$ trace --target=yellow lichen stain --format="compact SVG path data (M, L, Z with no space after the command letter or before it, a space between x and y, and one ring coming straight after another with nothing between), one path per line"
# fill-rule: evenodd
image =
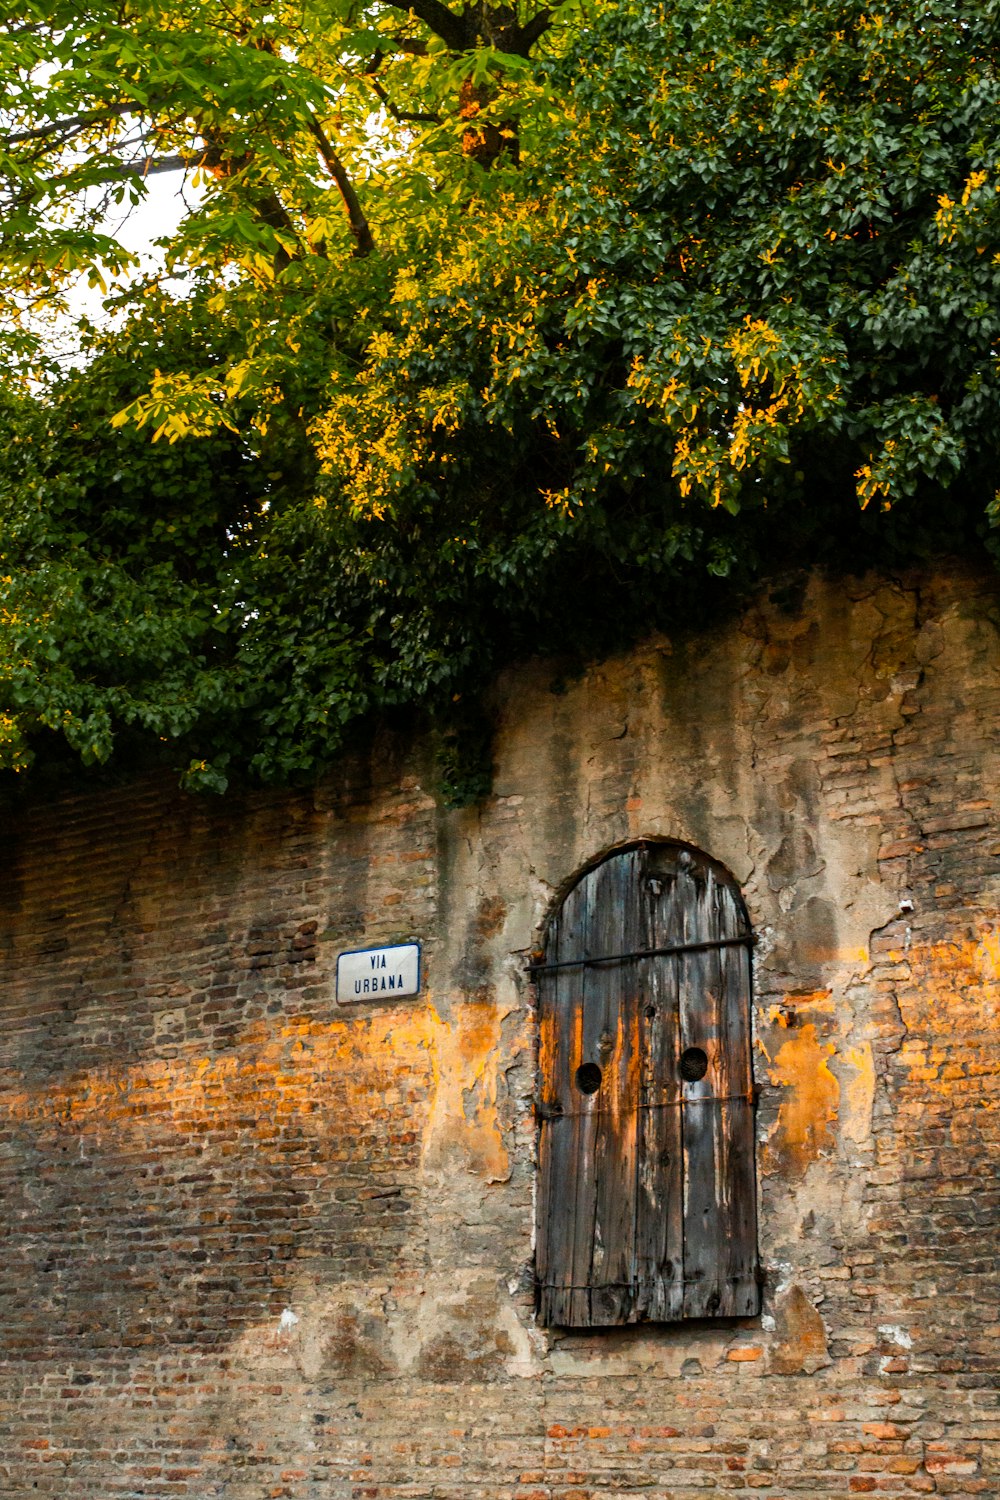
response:
M770 1005L766 1013L766 1019L769 1025L787 1029L800 1026L804 1015L811 1014L822 1016L835 1014L836 1007L831 989L825 988L820 990L788 992L780 1003ZM761 1048L770 1059L765 1047L761 1044Z
M469 1004L456 1007L454 1024L441 1019L432 1005L428 1011L435 1026L435 1091L423 1143L424 1163L437 1162L457 1151L468 1169L484 1176L488 1182L506 1181L511 1169L497 1117L497 1062L503 1013L491 1007Z
M979 970L985 980L1000 980L1000 929L985 928L976 949L976 959Z
M230 1053L208 1058L194 1048L171 1057L105 1067L70 1077L56 1087L10 1091L0 1101L0 1116L43 1132L68 1128L106 1140L117 1132L205 1139L206 1148L222 1139L253 1139L264 1148L288 1129L329 1140L332 1131L347 1137L359 1130L411 1138L423 1162L436 1148L458 1148L467 1169L497 1181L510 1173L496 1109L498 1048L503 1011L472 1003L456 1005L446 1020L431 1003L402 1017L395 1010L331 1022L296 1016L272 1031L263 1021L248 1026Z
M909 1089L918 1086L923 1094L950 1101L950 1134L956 1143L979 1129L976 1118L1000 1107L996 1091L983 1081L1000 1075L1000 1062L988 1041L995 1033L1000 1007L1000 934L994 921L981 924L976 934L928 944L914 943L907 951L889 956L906 960L911 973L910 983L897 997L906 1034L897 1059L907 1068ZM918 1108L916 1099L911 1098L906 1107Z
M822 1151L833 1146L831 1126L838 1114L840 1085L830 1069L828 1059L835 1050L833 1043L820 1043L815 1025L810 1023L800 1027L781 1045L769 1069L771 1082L788 1090L780 1103L778 1118L768 1140L765 1153L765 1168L793 1176L801 1176Z
M860 1144L870 1140L875 1087L874 1059L871 1044L866 1041L859 1046L849 1049L843 1056L843 1060L856 1072L845 1084L842 1117L842 1131L846 1137Z

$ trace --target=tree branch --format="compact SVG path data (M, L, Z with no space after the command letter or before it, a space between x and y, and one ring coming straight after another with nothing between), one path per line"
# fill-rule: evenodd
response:
M520 29L519 40L519 48L505 50L516 50L518 55L527 56L530 49L552 25L552 12L547 7L540 11Z
M309 130L316 142L319 155L336 184L348 215L350 229L355 241L354 257L365 258L375 250L374 238L352 181L338 154L314 115L310 112L307 122ZM271 38L260 38L254 45L273 56L276 48Z
M458 16L439 0L386 0L392 7L420 20L455 52L472 50L481 39L501 51L526 58L531 47L552 24L552 12L546 6L522 26L512 21L512 11L503 5L491 10L485 3L471 4ZM495 20L496 26L489 24Z
M45 125L6 136L5 145L9 147L35 140L44 139L55 134L67 135L72 133L136 111L136 106L134 102L110 106L101 110L53 120Z
M374 92L395 120L399 123L423 123L442 124L441 117L435 113L412 112L400 110L391 99L383 86L374 75L375 69L370 67L366 72L366 77Z
M470 42L470 29L466 18L457 16L439 0L387 0L390 5L406 14L415 16L425 24L451 48L456 51L465 50L475 42Z
M123 174L145 178L173 171L207 168L207 152L194 155L181 153L164 157L149 156L120 164L120 169Z
M363 258L374 252L375 244L371 229L361 207L357 192L338 154L315 117L309 116L308 127L316 142L320 157L336 184L347 212L351 232L355 240L354 257Z

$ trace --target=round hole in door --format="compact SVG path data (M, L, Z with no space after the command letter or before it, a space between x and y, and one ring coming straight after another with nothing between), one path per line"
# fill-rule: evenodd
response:
M602 1080L602 1072L600 1066L591 1062L580 1065L576 1071L575 1078L576 1085L580 1092L587 1095L595 1093L600 1087Z
M682 1053L679 1064L679 1070L682 1080L686 1082L695 1082L700 1080L705 1076L708 1066L708 1057L704 1050L698 1047L689 1047Z

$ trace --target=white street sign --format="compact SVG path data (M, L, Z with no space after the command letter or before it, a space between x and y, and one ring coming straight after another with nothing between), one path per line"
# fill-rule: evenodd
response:
M417 942L387 947L358 950L340 954L337 961L336 998L339 1004L352 1004L375 998L398 998L417 995L420 988L420 946Z

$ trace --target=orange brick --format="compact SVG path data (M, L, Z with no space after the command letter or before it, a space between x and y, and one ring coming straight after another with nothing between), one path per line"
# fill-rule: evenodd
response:
M862 1431L870 1436L885 1440L908 1437L907 1429L892 1423L880 1422L863 1423Z

